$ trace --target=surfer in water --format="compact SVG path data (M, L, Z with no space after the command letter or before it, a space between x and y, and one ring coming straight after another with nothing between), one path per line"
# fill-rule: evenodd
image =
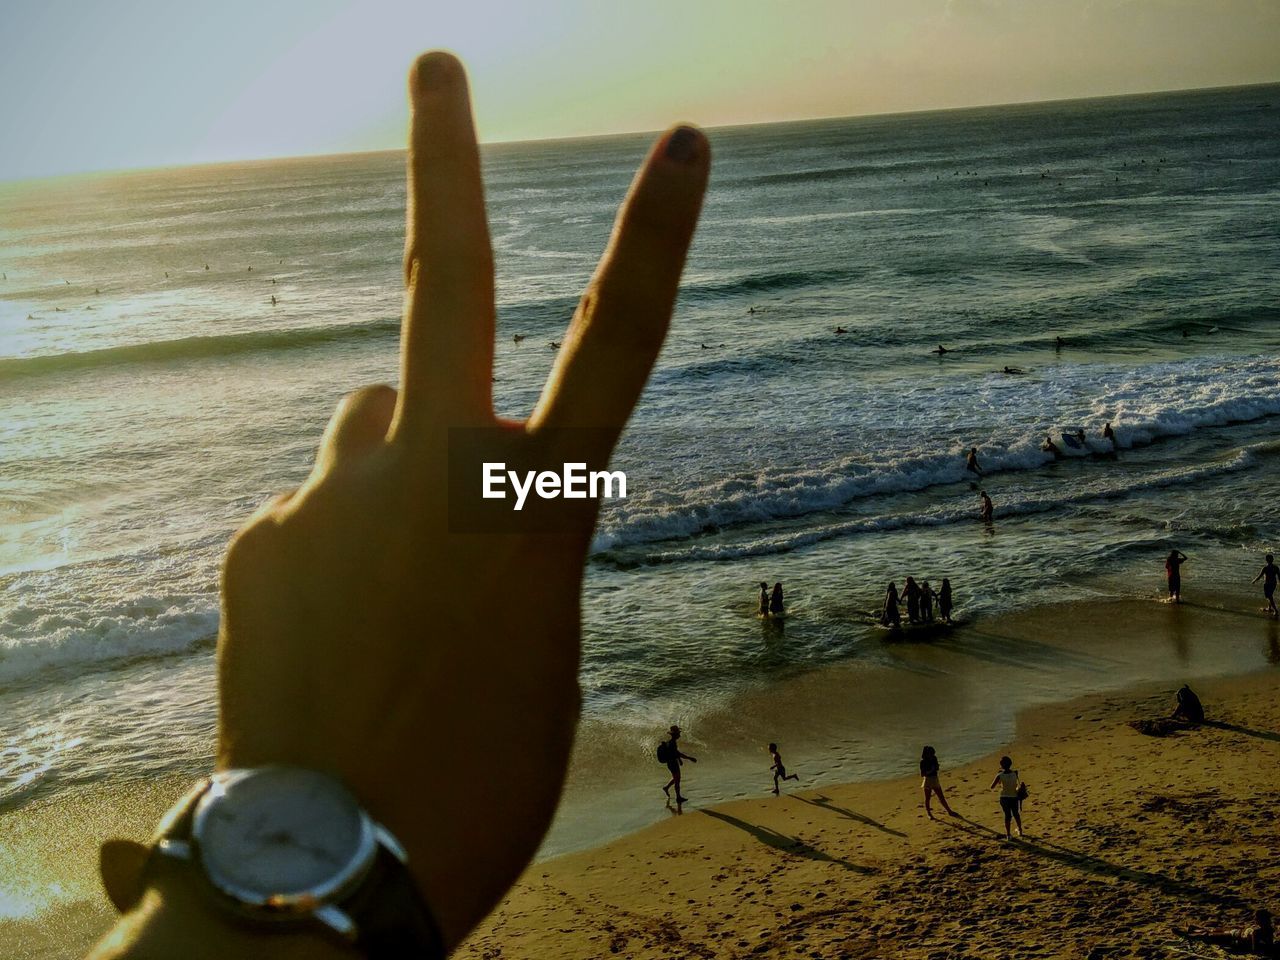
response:
M890 582L887 589L881 619L881 624L894 630L901 627L901 617L899 607L899 597L895 582Z
M771 616L777 617L785 615L785 609L783 589L781 582L775 582L769 602L769 612Z
M1111 422L1106 422L1102 435L1104 440L1110 443L1113 453L1118 449L1118 444L1115 432L1112 427Z
M1266 554L1265 559L1265 565L1251 583L1257 583L1259 579L1263 579L1264 595L1267 601L1267 610L1271 616L1280 616L1280 612L1277 608L1274 596L1277 584L1277 580L1280 576L1280 568L1275 565L1273 554Z
M1176 549L1172 549L1166 559L1165 563L1169 600L1175 603L1180 603L1180 570L1181 564L1187 561L1188 557Z
M1006 375L1024 375L1025 371L1021 368L1009 366L1005 366L1002 371Z
M979 477L983 477L983 471L978 462L977 455L977 448L972 446L966 457L966 469L973 473Z
M1041 448L1043 452L1049 453L1053 455L1055 459L1061 459L1063 456L1062 450L1055 444L1050 436L1046 435L1044 443Z
M950 352L949 349L944 347L943 345L939 344L936 349L931 352L938 354L940 356Z
M941 618L946 624L951 625L951 612L953 608L952 590L950 582L948 578L944 578L937 594L940 619Z
M907 615L909 623L915 624L920 622L920 608L921 592L919 587L911 576L907 576L905 582L902 595L905 600L907 608Z
M991 499L988 495L985 490L980 491L981 504L980 509L980 520L985 523L991 523L993 518L993 505Z
M760 589L759 598L759 605L758 612L760 616L767 617L769 613L769 601L770 603L769 591L767 582L762 581L759 585Z

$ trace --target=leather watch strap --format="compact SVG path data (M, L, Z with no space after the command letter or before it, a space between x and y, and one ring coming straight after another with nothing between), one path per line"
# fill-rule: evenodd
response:
M339 905L357 925L356 946L362 954L375 960L444 960L447 954L439 928L422 898L406 865L388 848L379 843L377 858L357 890Z

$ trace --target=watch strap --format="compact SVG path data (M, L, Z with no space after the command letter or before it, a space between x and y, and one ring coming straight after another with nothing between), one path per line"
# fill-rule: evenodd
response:
M355 945L362 954L375 960L444 960L447 954L439 927L422 897L406 864L386 845L379 843L377 855L367 875L353 894L337 905L357 924Z

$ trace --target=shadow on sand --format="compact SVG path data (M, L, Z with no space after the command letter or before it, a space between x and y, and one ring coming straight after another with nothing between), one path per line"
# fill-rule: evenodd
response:
M1248 906L1238 895L1217 892L1195 884L1152 871L1128 867L1036 837L1029 837L1025 836L1008 844L1011 850L1055 861L1092 875L1128 882L1152 888L1168 895L1191 899L1202 902L1244 909ZM1002 833L961 816L948 821L954 828L974 836L986 838L1000 838Z
M868 825L888 834L905 838L907 834L887 826L867 816L834 804L828 796L817 796L808 798L792 794L790 798L831 811L844 818Z
M722 812L711 810L701 810L702 814L724 822L746 832L763 844L783 852L804 857L816 861L836 864L847 870L862 874L872 874L874 870L828 854L798 839L759 825L753 824Z

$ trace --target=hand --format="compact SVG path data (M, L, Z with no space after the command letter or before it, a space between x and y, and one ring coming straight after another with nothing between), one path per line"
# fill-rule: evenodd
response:
M447 508L449 428L480 428L483 459L532 463L558 472L565 459L602 469L642 390L666 332L709 171L709 144L693 128L679 127L659 138L633 183L604 256L575 315L541 400L526 422L497 420L492 410L491 381L495 312L493 268L477 149L463 68L447 53L420 57L410 74L411 120L401 388L366 387L343 400L326 430L314 469L300 489L266 504L235 537L226 557L218 654L220 703L218 765L292 764L333 772L402 840L423 893L452 947L492 908L534 854L558 803L579 709L579 593L596 511L594 501L569 512L563 535L459 533L450 529ZM579 428L590 441L571 455L559 438Z

